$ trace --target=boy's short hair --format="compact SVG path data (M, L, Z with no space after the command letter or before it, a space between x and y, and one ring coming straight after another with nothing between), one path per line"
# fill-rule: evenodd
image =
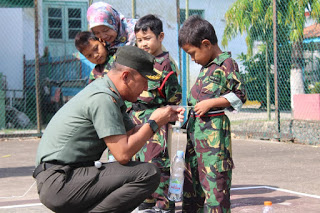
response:
M86 31L80 31L82 32L78 32L75 37L75 47L77 48L79 52L82 52L85 48L85 47L89 45L89 40L98 40L97 36L96 38L95 36L92 32Z
M134 30L135 33L139 32L141 29L144 33L145 32L149 29L148 28L156 35L157 38L159 36L162 31L163 33L163 25L161 20L157 17L151 14L141 17L137 22L136 22Z
M203 19L199 16L197 15L193 15L188 18L183 24L183 25L179 31L178 42L179 46L182 47L183 45L190 44L196 47L200 47L201 46L201 42L205 39L209 40L213 45L217 43L218 41L214 28L208 21Z

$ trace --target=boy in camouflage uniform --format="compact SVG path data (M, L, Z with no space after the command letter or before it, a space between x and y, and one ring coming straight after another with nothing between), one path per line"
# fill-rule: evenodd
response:
M173 63L169 58L169 53L162 50L162 41L164 37L163 29L161 20L153 15L146 15L138 20L135 26L136 43L139 48L144 50L155 56L155 60L154 69L162 75L161 80L157 82L148 81L148 90L143 92L139 97L137 102L133 103L129 112L135 124L140 124L148 121L151 114L159 107L167 105L179 105L182 97L182 90L177 78L176 68ZM136 160L144 162L151 162L158 166L161 172L161 178L159 186L149 199L145 200L140 206L139 210L154 208L152 212L174 212L174 202L170 202L166 197L168 192L170 173L170 160L167 146L168 134L168 125L166 125L161 127L157 133L152 137L136 155Z
M96 38L92 32L87 31L83 31L78 33L77 34L75 38L75 45L79 52L85 56L91 63L96 64L96 65L91 72L89 76L89 83L90 83L96 79L102 77L110 70L114 60L113 54L114 55L116 51L116 49L114 49L108 50L103 42L102 42L97 38Z
M193 61L203 66L201 69L198 77L188 96L188 105L193 106L189 113L188 122L183 126L187 126L187 134L186 163L187 168L185 175L183 205L183 212L204 212L204 203L206 200L206 208L208 213L215 212L223 213L230 212L230 192L233 162L232 158L231 141L230 122L228 118L224 113L224 109L234 110L238 111L246 100L245 90L241 81L237 63L231 57L230 53L222 52L217 43L217 38L213 26L207 21L202 19L198 16L191 16L183 25L179 32L179 45L184 51L190 55Z

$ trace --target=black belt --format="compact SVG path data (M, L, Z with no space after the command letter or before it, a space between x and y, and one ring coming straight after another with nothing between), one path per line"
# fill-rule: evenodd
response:
M189 121L190 117L195 117L193 118L200 117L213 117L222 115L226 114L224 112L224 110L215 110L209 111L202 116L200 116L192 109L190 109L188 115L187 120L181 127L181 129L186 129L187 127L187 125Z
M45 171L50 168L54 166L61 165L61 166L65 166L67 165L73 168L86 167L90 166L94 166L94 162L87 162L71 164L64 164L57 162L53 162L49 161L51 162L44 162L38 165L33 172L33 175L32 175L35 179L37 176L37 175L43 171Z

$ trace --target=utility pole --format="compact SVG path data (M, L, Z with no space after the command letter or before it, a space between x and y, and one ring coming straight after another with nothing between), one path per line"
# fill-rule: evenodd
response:
M278 39L277 24L277 0L273 0L273 30L274 48L274 85L275 89L274 93L275 97L275 118L277 125L277 138L279 141L281 136L280 121L280 117L278 95L278 68L277 64L278 60L278 55L277 57L278 50L277 37Z
M41 135L41 111L40 106L41 108L40 101L41 101L40 96L40 79L39 71L40 73L39 58L39 34L38 7L38 0L34 0L35 26L35 77L36 97L36 102L37 122L37 132L40 137Z
M136 17L136 0L132 0L132 18L135 19Z

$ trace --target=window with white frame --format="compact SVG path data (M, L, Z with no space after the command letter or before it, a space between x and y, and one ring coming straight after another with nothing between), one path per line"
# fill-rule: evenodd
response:
M190 16L195 15L199 15L200 17L204 18L204 10L196 9L189 9L189 13L188 15ZM182 23L185 21L186 11L185 9L180 9L180 24L184 24Z

